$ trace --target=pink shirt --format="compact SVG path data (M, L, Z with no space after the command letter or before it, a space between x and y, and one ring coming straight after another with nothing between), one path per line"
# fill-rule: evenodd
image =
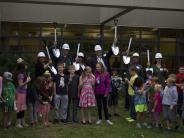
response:
M155 103L157 100L157 105L155 109L155 112L162 112L162 99L160 91L156 92L153 99Z
M96 82L95 83L95 94L99 94L104 95L109 93L110 89L110 76L108 72L106 72L102 74L100 74L100 73L96 71L94 75L95 75Z

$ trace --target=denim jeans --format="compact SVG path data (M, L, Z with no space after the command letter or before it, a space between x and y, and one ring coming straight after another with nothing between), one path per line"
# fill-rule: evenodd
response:
M55 119L59 120L63 119L66 120L67 119L67 115L68 101L68 95L55 95L55 102L54 100L55 106Z
M38 120L38 111L37 113L38 104L36 101L35 103L31 103L28 105L29 109L29 114L31 123L37 122Z
M134 100L134 96L131 96L129 95L130 109L130 117L135 120L136 120L136 114Z

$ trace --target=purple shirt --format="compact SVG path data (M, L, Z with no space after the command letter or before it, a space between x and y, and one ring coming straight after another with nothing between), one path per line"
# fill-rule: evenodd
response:
M110 76L108 72L106 72L102 74L101 74L98 72L96 70L94 76L95 74L95 94L100 94L104 95L109 93L110 89Z
M17 92L20 93L26 93L27 89L27 85L23 85L25 86L18 86L17 88ZM27 77L24 75L24 74L20 73L17 78L18 82L21 80L24 82L25 82Z

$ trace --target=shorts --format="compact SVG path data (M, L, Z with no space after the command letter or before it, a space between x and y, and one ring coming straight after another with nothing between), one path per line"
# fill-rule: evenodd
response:
M146 112L148 109L146 104L138 104L140 105L135 105L135 111L138 112Z
M175 106L173 109L174 110L171 110L169 105L163 105L163 113L165 120L172 121L170 122L175 122L176 120L176 113L177 111Z

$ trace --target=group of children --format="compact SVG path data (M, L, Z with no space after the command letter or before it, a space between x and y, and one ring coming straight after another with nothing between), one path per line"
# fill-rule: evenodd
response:
M183 78L184 71L184 67L180 67L179 70L179 74L175 75L175 74L168 75L168 77L165 82L165 86L159 83L158 82L159 78L153 75L154 74L150 71L147 72L147 77L145 82L144 83L143 78L136 73L136 68L133 66L129 68L129 73L131 77L130 80L126 79L125 80L128 84L129 86L128 91L130 99L130 117L126 118L129 122L132 122L136 120L136 126L139 128L145 127L150 128L153 126L157 128L159 128L163 126L160 121L162 116L161 115L163 112L163 117L166 123L166 130L171 131L173 124L176 130L179 126L177 115L179 115L180 119L183 120L183 125L184 123L184 102L177 99L182 98L180 99L184 100L184 76ZM177 109L181 112L179 113L178 111L177 113ZM180 97L178 93L182 93L180 95ZM182 103L183 105L180 104Z
M17 69L14 75L14 82L12 73L8 72L4 72L3 77L0 77L0 103L3 113L3 126L7 128L11 126L12 113L16 110L17 122L16 126L19 128L28 127L24 120L24 115L27 108L28 107L30 119L30 124L33 126L37 125L40 117L44 126L49 126L49 117L50 109L54 109L54 115L53 119L54 123L62 122L65 123L69 122L78 123L80 120L81 124L92 124L91 108L96 107L97 105L98 119L96 123L98 125L102 123L102 109L103 107L106 122L110 125L114 124L109 120L110 116L108 109L108 105L114 105L114 116L120 116L117 112L118 98L118 91L123 82L123 79L117 75L117 70L113 70L111 76L105 69L102 63L98 62L94 73L91 68L92 67L86 66L82 74L76 74L75 66L70 64L67 68L67 74L64 62L57 65L57 75L52 74L46 69L50 64L38 65L38 67L42 69L36 72L37 76L32 81L27 71L27 66L22 59L17 59ZM184 82L184 67L180 67L178 75L170 75L166 80L165 86L158 83L159 78L155 77L151 71L148 71L146 81L142 77L144 76L139 76L136 71L136 67L132 66L129 69L130 79L124 78L124 82L128 84L128 90L130 105L130 117L126 119L130 122L137 121L136 126L139 128L145 127L150 128L150 123L157 128L161 127L161 115L163 111L163 116L166 121L166 129L171 131L171 126L174 122L176 130L178 128L177 117L178 112L182 119L184 120L183 100ZM79 109L81 114L81 119L78 118L78 113ZM40 63L43 62L41 58Z
M109 119L108 107L107 102L108 94L110 90L110 75L104 68L102 63L97 63L95 72L93 74L90 66L86 66L82 74L80 75L76 74L75 65L69 65L66 70L64 63L59 63L57 66L57 75L52 74L48 69L44 69L47 65L42 65L38 68L46 70L42 74L37 73L39 74L32 80L27 72L27 65L24 60L18 58L17 63L17 68L14 74L8 72L4 72L3 77L0 77L0 86L1 90L0 97L0 105L2 109L3 113L3 126L8 129L12 124L12 113L15 111L17 115L17 120L16 127L21 128L29 126L25 123L24 116L25 112L28 108L30 119L30 123L32 127L38 124L40 119L44 126L49 126L50 124L49 119L50 109L54 109L54 113L53 122L56 123L61 122L66 123L68 122L79 123L79 119L83 125L93 123L91 115L91 108L98 106L98 119L97 124L102 124L102 107L104 110L106 123L113 126L113 124ZM81 119L79 118L77 114L80 109L81 115ZM41 73L41 70L37 71Z

